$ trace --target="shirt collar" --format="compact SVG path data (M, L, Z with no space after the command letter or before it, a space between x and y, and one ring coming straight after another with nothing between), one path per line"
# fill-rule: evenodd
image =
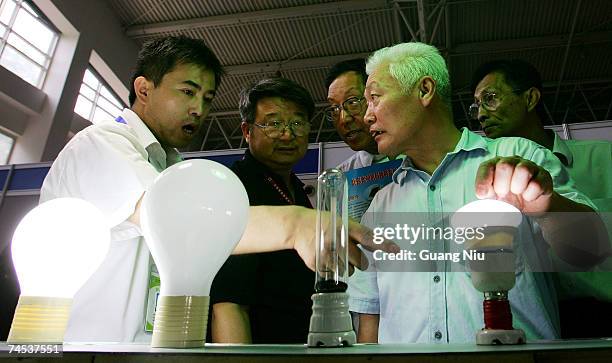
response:
M573 156L567 145L564 140L560 138L556 132L552 131L554 135L553 154L555 154L564 165L565 166L571 166L573 162Z
M121 117L133 131L138 139L145 148L148 154L149 161L160 171L164 170L165 168L182 160L178 151L173 148L166 148L165 150L150 130L137 114L130 109L126 108L122 112L120 117Z
M475 133L464 127L460 138L453 151L447 154L447 156L463 152L468 152L476 150L486 150L487 146L485 138ZM392 177L393 181L398 184L407 176L409 171L415 171L414 165L409 157L407 155L406 157L401 165L394 173Z

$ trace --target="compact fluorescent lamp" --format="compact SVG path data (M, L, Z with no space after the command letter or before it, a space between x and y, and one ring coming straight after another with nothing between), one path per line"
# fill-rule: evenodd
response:
M356 338L352 326L352 322L348 309L348 296L346 292L349 266L348 253L348 187L346 179L342 172L336 169L329 169L322 173L318 179L316 239L316 266L315 293L312 297L313 303L313 313L311 317L308 339L308 347L330 347L349 346L355 344Z
M152 342L152 347L173 348L203 347L205 342L210 290L214 277L238 243L246 227L249 203L247 194L241 182L231 170L216 162L200 159L195 159L177 163L161 173L144 196L141 209L141 223L145 239L160 274L160 294L155 315Z
M62 343L74 294L79 289L101 264L108 251L110 240L110 232L105 217L95 206L83 200L74 198L57 198L44 203L34 208L22 219L14 233L11 248L13 262L17 275L21 292L8 339L8 343Z
M518 209L508 203L496 200L485 199L469 203L455 212L451 219L451 225L455 228L462 227L483 228L484 238L479 239L475 237L467 241L465 248L484 256L484 260L473 260L469 261L472 282L475 288L484 293L483 309L485 327L476 333L476 344L481 345L506 344L522 344L526 342L525 334L522 330L512 328L512 315L507 293L515 285L515 271L513 245L513 239L522 220L522 215Z

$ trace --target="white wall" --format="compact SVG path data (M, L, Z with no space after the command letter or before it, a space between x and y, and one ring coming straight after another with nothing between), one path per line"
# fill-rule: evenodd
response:
M14 164L52 161L64 145L74 117L74 108L85 69L91 61L96 66L96 70L105 78L110 73L116 74L107 81L115 92L125 100L130 78L139 48L139 45L125 35L116 15L110 10L105 1L45 0L33 0L37 5L62 33L62 34L41 91L0 66L0 127L19 137L8 163ZM96 54L92 56L93 49Z

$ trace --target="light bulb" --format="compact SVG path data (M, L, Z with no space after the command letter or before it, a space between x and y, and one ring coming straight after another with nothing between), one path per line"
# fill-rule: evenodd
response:
M313 311L310 321L309 333L307 342L309 347L336 347L353 345L356 341L348 308L348 294L346 294L349 263L348 262L348 186L346 178L340 170L330 169L322 173L318 180L316 237L316 267L315 292L312 296L313 304Z
M525 333L519 329L513 329L511 308L508 298L508 291L515 285L515 261L513 247L513 239L522 220L522 214L518 209L508 203L496 200L478 200L467 204L458 210L451 218L451 225L455 228L473 228L478 232L473 234L473 238L467 239L465 249L474 251L481 257L470 260L469 267L472 282L475 288L484 294L483 311L485 327L476 332L476 343L480 345L505 344L521 344L525 342Z
M249 203L246 191L239 179L231 170L216 162L200 159L195 159L178 163L163 171L156 179L144 196L141 209L141 223L145 239L160 275L160 295L155 316L152 347L204 347L211 284L216 274L238 243L246 227Z
M20 287L21 293L8 340L12 342L39 342L58 343L62 342L73 296L100 265L108 252L110 240L110 231L106 219L100 211L90 203L77 198L57 198L39 205L27 213L15 230L11 247L12 257Z
M315 291L319 293L330 292L343 292L347 290L348 266L348 188L346 178L340 170L331 169L323 172L318 178L317 195L317 222L316 226L317 236L316 267L316 276Z
M510 204L497 200L485 199L471 202L456 211L451 219L451 225L455 228L480 228L482 233L476 234L465 242L465 249L475 251L484 256L483 260L475 259L469 262L472 281L475 288L482 292L507 291L513 287L515 282L514 256L512 243L518 227L522 220L522 215L519 210Z

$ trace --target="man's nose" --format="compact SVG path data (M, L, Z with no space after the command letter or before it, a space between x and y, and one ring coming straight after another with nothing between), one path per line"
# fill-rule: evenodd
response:
M290 140L295 138L296 137L294 132L292 128L288 125L285 125L281 132L280 136L278 137L279 139Z
M480 122L484 122L488 117L489 116L488 112L485 107L484 107L481 105L479 105L478 109L477 118Z
M204 109L204 102L202 101L195 101L191 106L189 111L191 116L193 116L199 118L202 116Z
M376 119L373 111L371 107L368 106L364 115L364 120L367 125L371 125L375 123Z

